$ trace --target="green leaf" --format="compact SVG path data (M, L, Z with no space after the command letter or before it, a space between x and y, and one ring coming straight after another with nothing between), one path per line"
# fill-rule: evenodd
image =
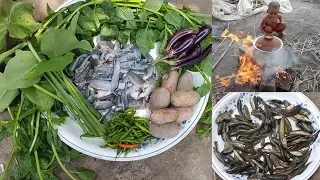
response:
M170 66L168 64L161 62L160 62L155 65L158 73L162 75L168 73L170 69Z
M30 80L25 79L28 73L34 69L38 63L36 59L30 51L25 51L17 50L15 55L8 63L3 74L3 76L0 80L0 92L4 92L7 90L22 88L27 88L34 85L35 84L40 80L40 76Z
M77 26L80 13L79 10L74 16L71 21L70 24L69 28L67 29L73 34L75 34Z
M176 28L180 28L181 27L181 23L184 19L180 14L172 10L167 10L166 14L165 14L164 18L166 21L167 22L172 25L176 27Z
M75 49L81 49L89 51L93 50L89 42L84 40L80 41L78 41L76 37L70 31L63 29L50 29L52 30L48 30L42 35L41 44L41 50L42 54L46 55L51 58L61 56Z
M32 16L33 8L32 4L28 3L12 2L12 0L2 0L0 4L0 50L4 46L7 33L8 31L11 38L19 39L23 39L29 36L39 29L41 26L41 24L35 21Z
M13 171L13 175L15 179L24 179L28 174L28 172L32 172L34 169L34 167L32 163L31 158L28 153L24 153L20 155L20 158L18 162L19 162L17 166Z
M21 89L21 91L25 93L28 99L35 104L36 104L39 109L45 111L49 111L52 107L54 104L54 99L43 92L33 87L28 87L30 88Z
M154 35L153 30L149 29L141 29L137 31L136 38L136 43L140 50L143 55L146 55L150 50L154 48L155 39Z
M157 11L155 12L159 11L164 1L165 0L146 0L143 6L152 10Z
M10 15L10 13L12 6L13 5L12 0L1 0L0 3L1 1L0 6L0 16L5 17Z
M10 105L13 101L19 94L19 90L17 89L11 89L13 90L8 90L1 92L0 93L0 112L3 112L6 108L10 106Z
M124 7L117 7L116 10L116 16L120 18L120 19L127 20L134 20L134 16L133 12L130 8Z
M139 14L140 15L138 15L141 22L144 23L147 19L150 13L146 10L144 9L142 9Z
M59 126L65 123L66 121L66 117L63 117L59 118L51 118L51 122L54 124Z
M95 22L93 20L86 16L81 16L79 20L79 24L81 28L85 31L96 31L97 29Z
M76 173L81 180L92 180L94 178L96 173L94 171L84 168L78 168Z
M196 134L199 136L205 136L209 134L211 132L212 128L213 127L207 127L209 128L202 129L198 129L196 130Z
M164 29L160 34L160 38L163 38L161 40L161 44L159 48L159 53L164 53L164 50L168 40L168 34L166 30Z
M53 58L53 59L41 61L34 69L33 71L29 73L26 77L26 79L32 79L41 75L46 72L58 71L62 70L69 64L73 61L74 54L70 52L66 54L66 55Z
M165 24L164 19L162 16L159 16L156 21L157 22L155 22L157 27L159 30L163 30L165 28Z
M137 25L135 20L129 20L131 21L126 21L126 28L129 29L137 29Z
M122 31L121 30L118 37L118 41L119 40L121 44L127 44L128 41L130 37L131 32L126 30Z
M99 7L95 9L96 15L98 17L99 21L104 23L105 22L109 21L111 19L108 13L109 13L108 10L103 10L105 9ZM112 7L113 11L114 11L114 10Z
M208 57L204 59L204 60L200 62L199 68L207 75L211 77L212 75L212 63L211 56L208 56Z
M209 84L208 83L204 83L199 87L198 87L196 91L200 94L201 98L202 97L206 95L210 92L211 89Z
M101 36L105 39L116 39L114 38L118 37L119 33L118 27L115 25L104 24L101 28L101 33L100 31Z
M13 132L14 125L14 121L12 120L8 121L0 121L0 142L1 142L5 139L11 136L12 136Z

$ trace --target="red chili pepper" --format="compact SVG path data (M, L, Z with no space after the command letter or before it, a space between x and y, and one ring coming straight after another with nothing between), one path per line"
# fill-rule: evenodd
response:
M132 149L136 148L140 145L138 144L127 144L119 143L119 147L123 148Z

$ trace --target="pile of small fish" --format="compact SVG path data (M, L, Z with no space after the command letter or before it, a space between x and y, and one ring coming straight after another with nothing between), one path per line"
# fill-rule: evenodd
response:
M233 115L233 109L220 114L216 120L218 127L218 134L221 135L224 142L224 148L220 153L218 150L217 142L214 143L214 153L218 160L227 167L226 172L230 174L248 175L248 179L262 179L275 180L288 179L300 174L307 168L310 163L307 163L312 150L310 147L318 137L319 131L316 132L312 125L312 121L307 117L311 114L307 109L297 105L291 104L287 101L275 100L277 99L265 101L259 96L255 96L249 101L252 108L251 114L247 105L243 105L241 99L238 100L237 105L238 114ZM261 123L255 123L251 115L259 119ZM295 123L297 128L291 125Z
M147 102L151 93L153 92L156 87L156 75L155 68L149 64L154 60L149 54L145 58L141 53L138 48L131 44L127 44L123 48L118 41L101 41L93 52L79 56L69 68L70 71L74 72L74 76L73 81L84 95L88 98L88 100L102 115L107 116L116 111L122 111L130 107L137 109L143 109L148 107Z

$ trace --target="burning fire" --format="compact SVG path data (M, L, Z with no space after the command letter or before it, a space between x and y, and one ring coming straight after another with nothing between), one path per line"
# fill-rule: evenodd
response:
M225 77L221 78L217 75L216 78L220 83L223 86L229 86L233 79L236 84L240 84L241 85L246 83L250 83L254 85L258 85L260 83L261 77L260 77L262 70L259 66L254 63L253 58L253 53L251 47L253 42L252 38L253 37L249 35L246 37L241 39L241 41L244 46L246 50L246 51L243 55L239 56L239 65L240 65L237 71L237 73L233 73L232 75ZM229 32L230 31L226 30L220 35L223 37L230 37L232 41L239 42L240 38L237 36L233 34L228 34Z

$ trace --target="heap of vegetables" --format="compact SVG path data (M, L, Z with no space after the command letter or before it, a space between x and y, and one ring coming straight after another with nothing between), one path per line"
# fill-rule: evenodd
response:
M107 39L116 39L123 43L129 42L137 45L142 53L146 54L153 48L156 41L161 41L159 53L164 54L164 50L169 38L175 32L188 27L198 28L207 24L203 20L206 15L194 13L186 7L181 9L170 6L162 0L147 0L143 3L139 0L93 0L86 2L80 2L55 12L48 10L49 17L42 23L36 22L32 17L33 6L28 3L13 2L13 0L2 0L0 6L0 47L2 54L0 54L0 113L6 109L11 113L11 120L0 123L0 132L5 134L1 140L8 136L12 135L14 140L14 147L1 179L5 178L8 173L13 158L17 158L19 165L9 174L16 179L57 179L53 174L53 170L58 163L71 179L77 179L73 176L78 175L82 180L92 176L93 172L83 169L71 172L64 167L63 162L67 162L78 154L64 146L53 127L62 123L67 115L64 111L73 116L87 136L94 137L104 137L111 130L100 122L103 118L88 102L69 79L70 74L66 67L73 61L74 57L92 49L92 39L98 34ZM207 58L193 66L187 66L179 70L182 74L187 69L201 72L202 74L211 76L211 59ZM206 77L206 83L196 90L202 95L207 94L210 90L210 83ZM159 73L163 74L169 71L168 64L161 62L156 65ZM200 48L205 50L211 42L211 36L201 42ZM58 114L60 118L51 118L52 113ZM116 141L118 146L122 146L126 149L121 142Z

